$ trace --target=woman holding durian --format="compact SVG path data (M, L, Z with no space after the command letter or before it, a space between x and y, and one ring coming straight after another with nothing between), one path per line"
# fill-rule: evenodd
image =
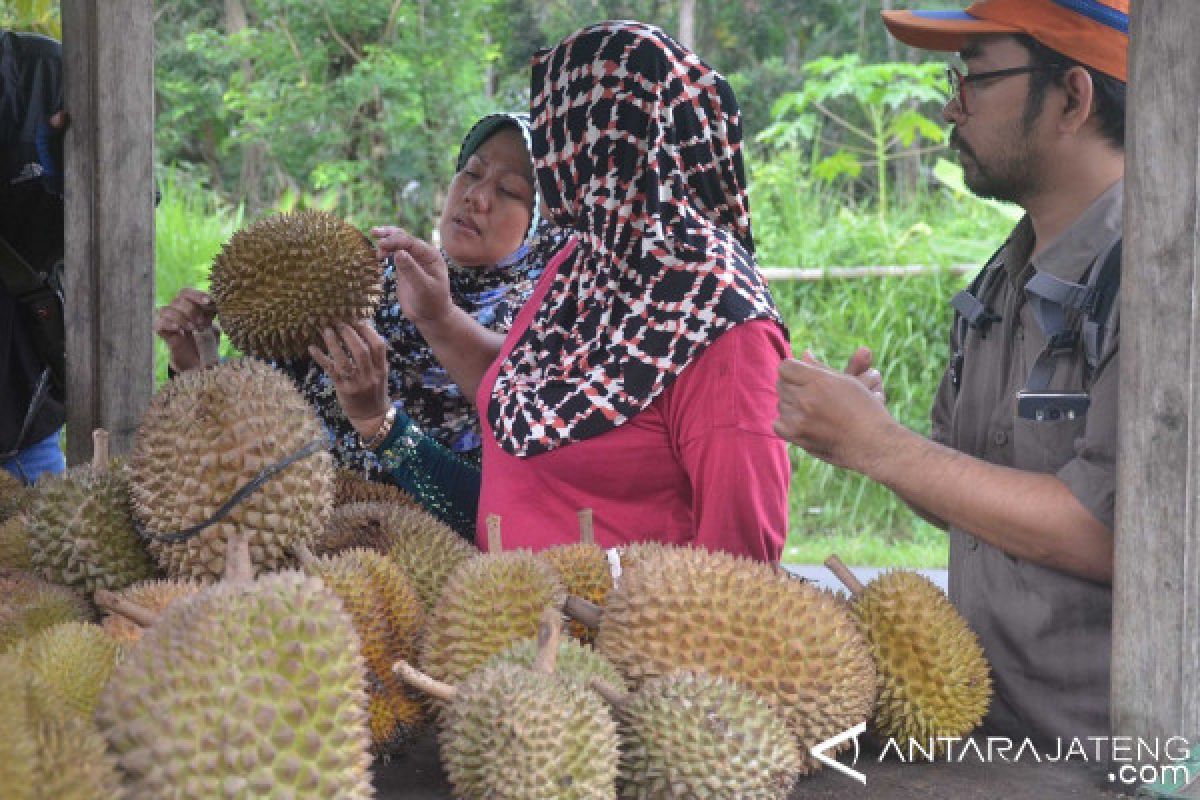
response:
M459 387L476 401L482 419L483 473L476 529L492 514L502 518L504 547L539 549L574 540L578 509L593 508L596 542L606 548L644 539L699 546L778 561L786 534L789 467L785 446L771 431L776 401L773 376L789 351L784 328L755 262L741 150L740 117L732 91L722 77L659 29L633 22L612 22L588 27L534 58L531 113L535 170L550 220L573 236L549 263L507 336L486 329L451 301L447 266L437 249L397 228L375 228L380 255L395 258L398 301ZM387 397L382 378L386 344L367 324L327 332L327 352L312 356L338 378L338 390L361 436L383 452L413 448L413 428Z
M395 399L415 430L427 435L426 446L443 449L446 456L431 464L425 452L410 451L402 463L382 464L371 448L365 447L350 417L358 412L339 404L332 374L314 358L302 357L275 362L291 377L318 412L332 438L332 451L338 464L374 479L396 482L430 511L468 537L472 536L478 492L479 423L468 395L447 375L397 301L395 267L389 263L383 274L383 299L372 319L386 346L383 369L385 399ZM562 237L539 213L540 202L532 176L527 115L498 113L481 118L464 139L439 227L448 280L448 299L482 328L503 335ZM216 307L209 293L188 288L158 312L154 330L167 343L172 367L179 372L201 364L192 332L213 327ZM468 477L452 481L454 491L430 493L428 470L441 470L444 463Z

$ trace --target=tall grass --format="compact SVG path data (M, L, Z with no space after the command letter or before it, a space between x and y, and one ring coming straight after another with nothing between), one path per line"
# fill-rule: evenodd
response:
M155 212L156 304L160 307L167 304L185 287L207 289L209 269L213 259L225 242L242 225L242 211L222 204L211 194L180 180L169 171L160 183L161 198ZM159 384L166 380L168 358L165 345L156 337L155 344L156 379Z
M896 264L947 265L983 262L1002 240L1012 221L1003 211L946 190L929 191L896 204L885 216L851 206L834 194L797 180L785 157L772 163L756 165L752 173L754 225L760 264L776 266L818 266ZM771 287L789 328L795 352L808 349L827 363L841 365L860 344L871 347L885 379L889 407L898 420L917 431L927 434L929 405L947 360L947 332L951 316L948 299L968 278L945 271L914 277L774 283ZM835 551L851 564L920 567L945 566L947 555L945 536L915 516L887 490L856 475L830 467L792 448L794 471L790 496L791 530L784 556L790 562L816 562ZM157 299L164 305L184 286L206 287L210 261L243 221L241 210L218 204L209 193L168 177L156 215ZM157 361L159 380L166 379L166 353L160 342Z

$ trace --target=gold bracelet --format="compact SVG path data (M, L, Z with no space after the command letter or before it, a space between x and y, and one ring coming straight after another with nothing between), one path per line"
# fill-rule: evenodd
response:
M395 405L391 405L385 414L382 422L377 432L368 439L363 440L364 449L375 450L385 442L390 434L395 423L397 413L397 409Z

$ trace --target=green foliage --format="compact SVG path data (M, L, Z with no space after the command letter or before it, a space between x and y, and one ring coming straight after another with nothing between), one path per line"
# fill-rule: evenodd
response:
M34 32L46 35L61 41L61 18L59 0L6 0L0 7L0 29Z
M204 191L177 174L167 173L160 181L161 199L155 211L156 307L166 305L185 287L208 289L208 276L211 262L224 244L243 223L243 210L228 208L210 192ZM165 344L155 337L156 384L166 381L168 358ZM231 355L227 339L222 339L222 355Z
M946 135L942 126L916 109L945 102L946 87L940 66L934 63L914 64L899 62L864 64L856 53L837 57L824 57L803 65L804 82L801 89L781 95L771 107L775 122L758 134L758 141L779 150L800 150L807 154L812 177L832 186L845 177L854 186L866 166L874 166L874 193L878 214L885 217L890 206L889 165L902 148L909 148L922 141L941 146Z
M202 0L178 0L156 25L159 158L166 164L188 164L230 202L244 202L251 211L275 205L281 197L310 198L309 203L337 210L366 224L396 217L421 232L427 232L451 173L453 145L477 115L491 109L486 76L498 53L483 25L499 5L491 0L471 0L449 3L378 0L239 0L225 4ZM242 15L229 13L230 6L241 7Z

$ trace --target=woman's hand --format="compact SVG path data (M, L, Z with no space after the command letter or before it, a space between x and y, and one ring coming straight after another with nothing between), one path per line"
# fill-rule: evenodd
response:
M428 324L436 325L444 320L454 308L450 292L447 266L439 251L429 244L394 226L374 227L371 232L377 241L377 251L380 258L393 257L395 265L395 278L399 303L404 314L419 327Z
M153 327L155 333L168 347L170 364L178 372L184 372L204 366L194 333L210 329L219 340L220 331L214 324L216 313L215 303L208 293L192 288L184 288L165 306L158 310Z
M339 324L336 329L326 328L322 333L325 344L325 352L315 346L308 347L311 357L330 377L333 382L341 408L362 439L368 441L378 432L391 405L388 390L387 344L368 321L356 321L353 325Z

